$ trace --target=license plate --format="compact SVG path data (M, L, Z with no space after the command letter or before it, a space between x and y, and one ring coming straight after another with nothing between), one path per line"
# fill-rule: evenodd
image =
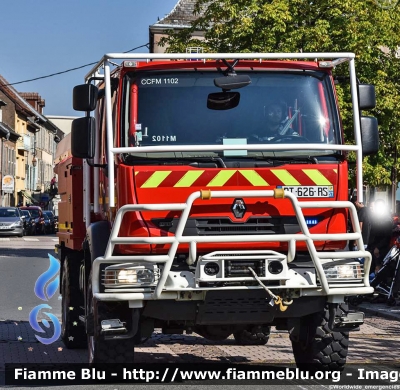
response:
M8 229L11 227L7 226L0 226L0 229Z
M334 191L333 186L281 186L278 188L283 188L284 190L289 191L294 194L298 198L334 198Z

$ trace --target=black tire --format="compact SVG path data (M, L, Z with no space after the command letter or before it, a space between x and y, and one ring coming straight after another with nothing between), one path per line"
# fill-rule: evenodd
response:
M290 337L292 344L293 352L297 367L311 371L327 371L342 371L346 363L349 341L349 336L348 332L329 332L327 324L328 324L329 314L327 310L322 311L302 318L300 329L300 336L298 340L291 335ZM347 305L341 304L338 310L347 311Z
M235 340L238 345L264 345L268 342L270 334L271 326L251 326L239 332L233 333Z
M395 306L396 304L396 299L394 297L390 297L389 299L388 297L386 304L389 306Z
M229 326L217 326L209 325L211 326L204 325L203 326L199 326L194 328L195 332L197 333L208 340L213 341L222 341L227 339L232 333L231 327Z
M88 333L87 340L89 355L89 363L134 363L134 339L109 340L105 341L100 334L100 326L101 320L107 318L105 306L100 302L96 303L93 298L92 289L92 276L90 272L87 294L88 299L86 311L88 317L94 320L88 324L88 327L93 326L94 330Z
M79 259L83 256L78 252L74 253L70 252L66 257L63 264L62 285L62 321L61 338L67 348L70 349L87 348L87 341L84 323L79 320L80 307L84 305L83 295L79 288L79 278L81 261ZM74 310L69 310L71 306Z

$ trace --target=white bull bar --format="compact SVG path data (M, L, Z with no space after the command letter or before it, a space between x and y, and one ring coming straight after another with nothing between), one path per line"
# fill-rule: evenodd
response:
M242 242L288 242L288 263L294 259L296 252L296 241L305 241L321 284L322 295L345 295L368 294L373 292L373 288L369 286L369 272L364 272L363 283L357 286L330 286L328 282L321 263L321 259L332 259L332 266L335 265L335 260L365 258L365 270L369 270L371 263L371 254L365 250L332 252L318 252L313 241L339 241L356 240L358 248L364 248L356 210L354 205L348 201L299 201L295 195L282 189L274 190L236 191L196 191L188 197L186 203L125 205L118 210L104 257L100 257L94 260L93 265L92 279L93 293L97 300L135 300L172 299L177 298L178 293L173 291L163 291L169 273L179 245L184 243L189 244L189 256L193 259L197 258L197 243L216 243L231 242L238 239ZM239 236L226 235L222 236L182 236L192 207L195 200L200 199L207 201L212 197L217 198L255 198L286 198L291 201L301 232L300 234L245 235ZM127 292L100 293L100 264L115 264L135 261L165 264L154 292L145 292L140 290ZM132 211L182 211L176 229L175 236L157 237L118 237L124 214ZM316 234L310 233L302 211L305 208L337 208L349 209L354 233ZM167 255L145 255L123 256L113 255L114 247L119 244L171 244ZM274 288L280 288L301 289L305 286L289 286L291 287L279 286ZM190 289L200 291L205 288ZM241 287L229 287L233 290ZM212 289L227 289L217 287Z

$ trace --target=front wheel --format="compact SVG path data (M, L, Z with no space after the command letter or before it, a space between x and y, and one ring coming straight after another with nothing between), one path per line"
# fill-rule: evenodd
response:
M87 305L86 310L87 322L89 319L88 330L88 334L87 339L89 355L89 363L133 363L134 359L134 342L133 338L125 339L111 340L105 341L101 334L101 320L108 319L106 306L102 302L98 302L94 299L92 291L92 273L90 273L87 294Z
M317 370L324 371L328 370L333 371L342 371L345 367L348 350L349 336L348 332L330 332L328 328L329 314L328 309L320 312L301 318L300 332L298 337L290 336L291 341L296 364L299 368L313 371ZM347 305L341 304L338 310L347 311Z

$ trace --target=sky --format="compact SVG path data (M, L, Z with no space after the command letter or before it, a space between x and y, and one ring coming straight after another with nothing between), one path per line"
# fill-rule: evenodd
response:
M148 43L149 37L149 26L157 22L158 17L161 19L173 9L178 0L44 0L38 1L26 0L1 0L0 8L1 20L0 43L0 73L10 84L63 71L100 60L105 53L124 52ZM88 66L78 70L40 80L13 85L18 92L38 92L45 101L43 115L72 116L81 116L82 114L72 109L72 90L75 85L84 83L84 77L93 66ZM135 51L137 53L149 53L148 49L144 47Z

